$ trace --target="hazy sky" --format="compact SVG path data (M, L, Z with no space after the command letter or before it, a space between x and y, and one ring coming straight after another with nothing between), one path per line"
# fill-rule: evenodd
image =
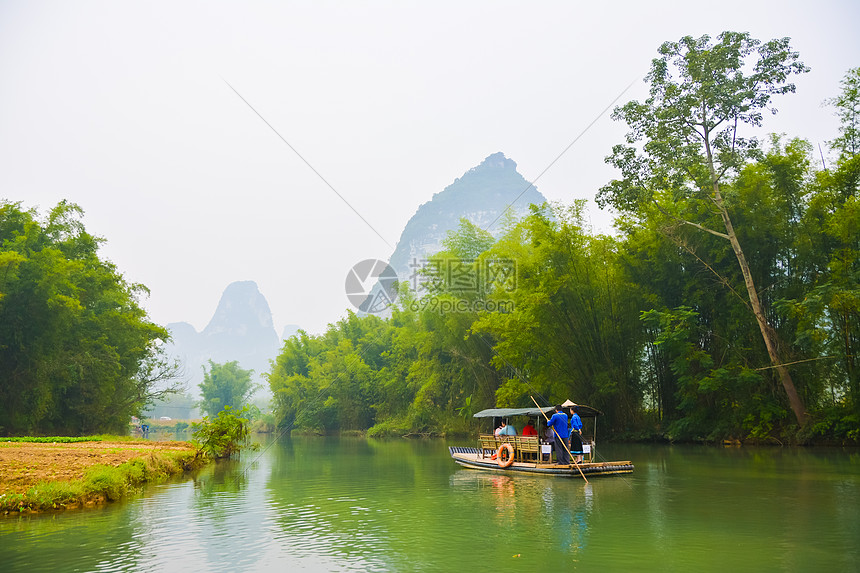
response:
M0 0L0 197L45 211L65 197L84 208L86 229L107 239L103 252L133 282L145 283L153 292L143 303L157 323L188 321L200 331L211 318L224 287L236 280L255 280L273 309L276 330L291 322L317 333L349 308L343 284L351 265L366 258L388 259L403 227L419 206L493 152L503 151L531 181L633 80L639 80L618 103L645 97L644 75L661 42L737 29L763 40L787 35L813 72L796 79L798 93L778 99L779 115L765 119L767 130L808 138L814 145L835 137L836 120L821 101L836 94L845 71L860 64L860 3L854 2L536 2L105 2ZM593 199L596 190L614 176L602 160L626 130L605 114L536 184L549 200ZM228 82L385 238L383 242L224 82ZM592 206L591 219L596 230L610 231L612 217Z

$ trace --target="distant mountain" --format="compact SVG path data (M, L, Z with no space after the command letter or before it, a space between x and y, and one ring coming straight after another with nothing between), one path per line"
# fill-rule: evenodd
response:
M500 224L504 211L510 206L515 217L520 217L527 213L530 204L544 204L546 198L516 170L516 163L500 152L487 156L478 166L470 169L442 191L433 195L431 200L421 205L406 225L388 262L402 280L410 275L410 263L420 260L441 250L443 240L449 231L458 229L460 219L464 217L474 224L497 235L501 232Z
M427 258L441 250L443 241L449 232L458 229L461 217L496 236L501 234L505 211L510 208L510 215L516 219L528 213L530 204L542 205L547 199L516 170L516 163L500 152L487 156L478 166L470 169L442 191L433 195L431 200L421 205L406 225L393 253L388 262L396 274L399 281L414 284L417 270L421 268ZM361 314L371 312L380 316L388 316L390 312L388 306L394 294L395 282L392 278L373 274L380 277L360 304Z
M269 371L269 360L274 359L278 353L280 341L273 325L271 311L267 301L253 281L241 281L228 284L209 323L200 334L190 324L183 322L167 324L167 328L174 339L167 349L169 354L178 358L185 364L185 374L188 381L188 393L199 397L199 384L203 379L203 366L208 367L208 360L218 363L238 361L242 368L254 370L255 382L262 383L262 374Z
M285 325L281 336L281 340L283 341L292 336L298 333L302 326L291 324Z

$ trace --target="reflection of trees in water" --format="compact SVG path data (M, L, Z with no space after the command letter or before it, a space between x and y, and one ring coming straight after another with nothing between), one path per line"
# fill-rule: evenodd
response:
M272 522L278 529L276 535L279 543L298 559L332 558L337 563L362 570L392 570L389 560L398 552L391 547L399 541L394 531L406 528L398 522L404 515L423 521L422 496L411 493L415 490L426 491L428 478L437 472L426 467L432 458L420 452L428 446L424 442L397 440L377 440L360 438L297 436L283 439L272 451L272 467L266 482L269 505L273 512Z
M271 535L266 525L268 517L266 513L265 492L255 481L259 482L261 478L254 473L255 463L249 464L234 459L217 461L193 477L193 489L188 526L193 532L194 550L200 554L200 561L215 570L222 570L226 562L235 570L254 570L264 554L264 550L271 542ZM196 569L206 569L211 568L199 564ZM235 539L241 539L241 543L236 543Z
M78 509L56 514L28 514L0 519L0 569L7 571L60 571L64 570L95 571L107 569L140 570L136 565L142 558L141 545L133 542L143 532L137 516L144 513L141 498L101 507ZM121 554L116 553L117 546L125 548Z
M560 552L552 540L554 521L541 500L545 487L581 490L582 484L572 480L547 478L543 476L519 476L459 469L446 454L445 444L437 440L378 440L293 436L287 445L271 451L272 468L266 484L275 535L280 546L289 548L290 555L305 559L314 554L330 556L346 567L358 562L369 566L380 562L383 570L414 570L417 564L435 564L439 569L460 570L484 570L495 560L515 554L540 558L551 555L555 563L570 553L568 546Z
M247 472L239 470L239 461L229 459L215 461L193 477L193 485L195 493L194 500L194 510L209 511L214 520L223 519L226 515L226 509L219 500L222 493L237 493L243 491L247 486Z
M636 472L632 477L594 478L588 487L579 479L508 475L462 469L450 460L439 441L375 443L362 446L358 441L313 439L279 443L263 454L256 469L241 475L248 461L207 466L192 479L148 487L144 496L97 509L0 519L0 571L165 571L188 567L196 571L383 570L508 571L605 568L616 570L692 570L712 568L714 540L724 539L736 549L723 558L729 569L857 570L858 507L860 503L859 453L838 450L738 449L667 446L623 446L631 455L613 455L614 459L636 459Z

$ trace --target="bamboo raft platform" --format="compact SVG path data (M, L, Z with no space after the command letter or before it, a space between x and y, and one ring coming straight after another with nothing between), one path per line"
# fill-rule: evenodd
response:
M609 476L633 473L634 467L631 461L583 462L578 463L579 469L573 464L566 466L553 463L546 463L535 461L515 461L510 465L503 468L478 448L449 446L449 452L454 461L465 468L503 473L527 473L580 478L580 469L583 474L589 477L596 476Z
M580 477L587 482L587 476L609 476L633 473L634 467L632 461L596 461L596 418L602 413L595 408L569 401L555 407L550 406L540 407L532 396L534 407L520 408L493 408L482 410L472 416L476 418L492 419L493 433L479 434L476 447L449 447L450 456L460 466L471 469L501 473L524 473L550 475L564 477ZM563 439L568 456L571 452L566 436L561 438L555 428L551 428L549 415L557 409L560 414L566 407L571 419L571 434L576 434L577 454L583 461L562 465L552 462L553 454L551 442ZM510 418L527 419L519 432L508 424ZM590 431L586 430L583 420L591 420ZM578 425L573 425L574 414L580 416Z

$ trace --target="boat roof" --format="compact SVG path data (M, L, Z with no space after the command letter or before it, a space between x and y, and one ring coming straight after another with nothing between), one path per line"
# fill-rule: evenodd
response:
M482 410L472 416L478 418L496 417L503 418L517 416L524 416L537 417L550 412L554 411L554 406L547 406L540 409L536 407L524 408L494 408ZM580 417L597 417L603 413L598 410L587 405L576 404Z

